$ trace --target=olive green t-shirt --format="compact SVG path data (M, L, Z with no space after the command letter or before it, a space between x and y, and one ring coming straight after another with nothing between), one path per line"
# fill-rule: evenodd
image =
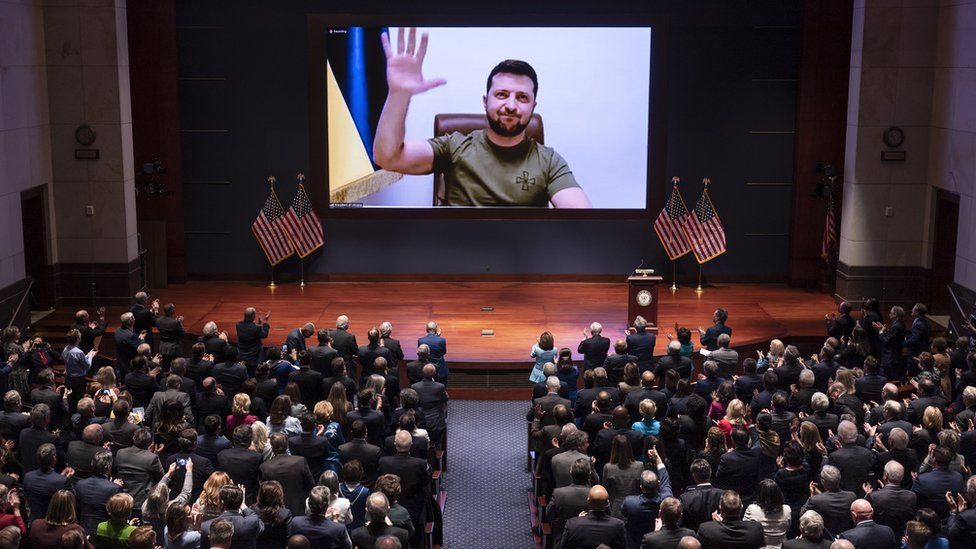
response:
M562 190L579 186L565 160L551 148L542 145L527 137L520 143L512 147L501 147L491 142L481 129L466 135L457 132L428 140L434 151L433 171L444 173L446 190L445 195L447 206L523 206L546 207L553 195Z

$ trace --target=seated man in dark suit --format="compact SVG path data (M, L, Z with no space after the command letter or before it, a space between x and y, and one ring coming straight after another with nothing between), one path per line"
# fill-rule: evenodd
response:
M55 382L55 376L52 368L45 368L37 374L37 384L39 385L30 392L30 400L33 405L42 404L47 405L51 412L55 422L59 423L68 416L68 400L64 398L66 388L57 386Z
M358 393L358 386L355 380L348 376L346 364L345 360L338 356L332 359L331 366L331 377L323 379L323 389L326 396L331 392L333 385L340 383L343 387L345 391L347 400L351 403L355 401L356 394Z
M721 497L723 490L712 485L710 481L712 471L709 463L704 459L696 459L691 463L690 470L695 485L687 487L680 497L683 510L683 516L681 524L690 529L697 530L701 523L711 520L712 513L718 510Z
M757 361L752 358L747 358L742 361L743 369L743 374L736 377L733 382L737 398L744 403L750 403L757 392L763 389L763 375L757 372Z
M637 363L637 357L627 352L627 344L625 340L617 340L614 345L615 354L608 356L603 365L603 367L606 371L609 383L615 387L622 381L624 367L629 363Z
M890 527L875 523L873 519L873 509L870 503L863 499L858 499L852 503L850 510L854 527L840 534L840 539L845 539L852 542L856 549L889 549L898 546L896 537Z
M7 440L13 440L15 444L19 443L19 437L22 430L30 425L30 419L28 414L21 412L22 400L20 394L14 390L9 390L4 395L4 411L0 413L0 434Z
M824 522L823 519L816 511L808 510L799 517L799 531L800 537L792 540L785 541L783 545L783 549L828 549L832 546L830 541L823 539Z
M54 444L58 442L58 437L50 430L51 416L50 408L45 404L35 404L30 413L31 426L20 430L19 447L24 471L30 471L36 469L40 466L36 459L36 453L43 444Z
M643 536L640 546L643 549L669 549L677 546L685 536L696 536L695 531L680 526L682 517L682 503L674 497L667 497L660 503L660 513L661 527ZM651 527L651 523L646 526Z
M698 536L703 549L754 549L763 545L764 537L762 525L758 522L741 520L743 509L743 504L738 494L732 490L724 492L720 501L719 512L722 520L705 522L699 527Z
M628 331L626 338L626 352L636 357L636 362L641 372L652 369L654 349L656 342L656 336L652 333L647 331L647 321L641 316L637 316L634 321L633 329Z
M874 402L879 404L883 402L882 397L882 390L888 379L879 374L879 363L874 357L868 356L864 361L863 365L864 369L864 375L855 380L855 384L856 392L863 403L867 403Z
M219 331L217 324L212 321L208 321L204 326L202 330L202 334L196 342L203 343L206 354L210 355L210 360L215 363L225 362L225 353L228 347L228 337L226 331Z
M586 339L582 340L579 345L577 352L583 355L583 361L584 371L603 366L604 362L607 357L610 345L610 339L602 336L602 325L597 322L593 322L588 329L583 329L583 334Z
M545 380L556 375L557 371L555 364L548 362L543 365L543 373L544 379L541 381L533 384L532 400L534 400L544 396L548 393ZM559 396L565 398L569 392L569 387L567 383L561 381L560 386L557 392Z
M927 407L932 406L936 407L946 417L947 400L943 397L937 394L937 385L929 378L923 378L918 383L918 398L909 403L906 414L906 419L916 425L920 425L924 411Z
M244 310L244 319L236 324L237 340L240 360L244 363L250 373L253 373L261 359L262 341L268 337L270 329L268 321L270 317L270 310L265 314L263 318L259 317L255 308L249 307Z
M890 460L884 466L883 488L873 490L869 484L864 484L865 498L872 506L876 510L874 518L877 523L891 528L897 538L901 538L906 522L913 518L917 509L917 498L914 492L901 487L905 469L898 461Z
M668 370L676 370L682 379L690 378L693 368L693 364L690 358L681 354L681 343L675 340L668 343L666 356L659 359L657 365L654 370L655 377L663 380Z
M835 466L826 465L821 469L819 486L811 483L811 496L801 508L801 513L811 510L815 511L822 517L827 532L826 537L831 539L853 526L850 513L850 506L857 498L853 492L840 490L840 472Z
M625 549L627 545L627 538L624 522L609 515L609 494L603 486L597 485L590 488L587 503L587 510L585 514L568 520L559 547L567 549L574 548L589 548L604 544L613 549Z
M198 341L191 346L191 356L187 363L187 376L191 378L199 386L204 379L210 376L214 363L207 357L205 345Z
M750 446L750 436L748 431L740 427L734 427L731 432L731 438L733 449L721 456L716 474L715 484L721 488L734 491L747 501L751 500L757 483L759 479L759 472L762 455L761 446Z
M262 454L250 449L253 433L250 425L241 425L234 430L233 437L234 446L221 451L218 455L218 466L229 475L234 483L242 485L245 489L247 501L252 504L256 498L261 477Z
M287 527L289 536L301 535L308 539L310 547L345 549L352 547L347 531L343 525L326 518L325 514L329 506L330 494L329 488L324 486L315 486L309 493L307 504L309 512L306 516L296 516Z
M713 319L714 325L706 330L699 326L698 331L700 335L700 342L707 350L712 351L716 350L718 346L717 340L719 335L724 334L732 335L732 329L724 324L729 316L726 310L719 308L713 314Z
M252 508L243 506L245 495L238 485L224 485L219 492L219 507L222 513L215 518L203 522L199 528L204 546L213 548L214 544L210 537L211 529L216 522L225 521L233 525L231 549L255 547L254 541L264 532L264 523L256 512Z

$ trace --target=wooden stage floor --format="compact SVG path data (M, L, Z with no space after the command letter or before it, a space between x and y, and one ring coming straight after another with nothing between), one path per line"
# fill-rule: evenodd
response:
M385 321L393 322L394 336L401 341L408 360L416 357L414 342L422 335L427 320L437 320L448 343L448 360L454 367L529 364L529 351L536 337L546 329L553 333L558 347L576 349L585 327L595 320L604 326L603 334L612 339L620 338L627 324L627 287L625 283L472 282L391 282L313 283L301 288L296 285L280 285L273 289L257 283L208 281L174 285L151 293L163 303L174 302L189 332L200 334L203 324L211 319L234 340L234 324L242 318L244 307L253 306L262 312L271 310L271 334L266 344L281 345L288 331L311 320L318 328L333 328L338 314L350 316L351 330L364 345L368 329ZM690 287L680 287L674 294L664 286L661 290L659 316L662 332L673 331L674 322L692 328L710 325L714 309L721 306L729 311L729 325L734 328L733 346L764 348L771 338L823 336L824 330L823 315L836 309L830 295L773 284L724 284L707 287L700 295ZM494 330L494 336L481 336L482 329ZM660 340L656 352L664 354L664 345ZM493 312L482 312L482 307L493 307Z

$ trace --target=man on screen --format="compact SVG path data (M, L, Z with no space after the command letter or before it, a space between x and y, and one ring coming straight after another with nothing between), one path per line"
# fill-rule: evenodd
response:
M406 115L411 97L447 83L442 79L424 80L422 66L429 38L423 33L418 48L415 29L411 28L405 42L402 28L398 34L396 52L392 48L388 34L381 35L387 59L388 96L379 120L374 146L374 159L383 169L414 175L443 172L446 180L446 204L456 206L526 206L545 207L550 203L557 208L591 208L590 202L563 158L551 148L542 145L524 134L535 108L538 83L534 69L524 61L504 60L489 73L486 94L483 98L489 128L464 135L456 133L423 141L404 141Z

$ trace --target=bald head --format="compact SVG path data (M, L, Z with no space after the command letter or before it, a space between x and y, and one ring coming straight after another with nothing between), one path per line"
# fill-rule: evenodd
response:
M846 540L836 540L830 545L830 549L855 549L855 546L850 541Z
M873 509L870 503L864 499L856 499L851 505L851 515L855 525L861 521L870 520L873 518Z
M588 509L595 511L601 511L606 510L609 504L609 495L606 489L600 485L595 485L590 488L588 496Z
M701 545L700 541L696 538L692 536L683 536L678 545L678 549L701 549Z
M428 363L423 367L422 371L422 375L426 378L433 378L436 373L436 367L432 364Z
M626 427L630 422L630 416L628 410L623 406L618 406L613 409L612 414L612 421L615 427Z
M102 443L103 433L102 426L99 424L91 424L84 428L82 436L83 441L90 444L100 445Z

